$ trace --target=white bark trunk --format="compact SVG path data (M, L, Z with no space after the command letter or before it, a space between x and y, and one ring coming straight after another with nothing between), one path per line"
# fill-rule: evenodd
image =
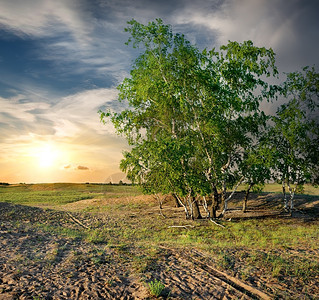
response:
M201 197L203 198L203 207L205 211L207 214L207 218L210 218L210 213L208 207L207 201L205 196Z
M185 213L187 220L189 217L189 212L186 205L185 205L178 195L176 195L176 197L181 206L184 208Z
M187 197L188 207L189 205L190 217L192 218L194 217L193 204L191 194L190 192L189 195Z
M163 213L162 211L163 207L163 203L166 197L165 196L162 200L161 197L159 194L154 194L155 199L157 200L159 205L159 209L160 215L164 217L165 219L166 217Z
M291 188L289 181L290 180L288 180L287 184L290 195L289 204L289 206L290 214L294 208L294 197L297 185L293 188Z
M227 198L227 199L224 200L224 208L222 214L223 216L224 214L228 208L228 202L232 197L237 190L238 186L241 184L244 179L244 175L238 182L232 192Z
M285 185L286 183L285 184L285 179L283 176L282 182L282 186L284 201L284 209L287 210L288 210L288 201L286 193Z

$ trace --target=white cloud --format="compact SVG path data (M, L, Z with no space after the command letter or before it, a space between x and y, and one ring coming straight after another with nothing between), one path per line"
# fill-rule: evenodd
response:
M37 128L51 127L52 133L55 137L73 137L89 131L98 134L114 134L114 130L110 123L106 126L100 123L98 112L99 108L107 103L111 108L117 97L117 90L113 88L109 89L97 89L80 92L73 95L67 96L55 101L55 104L44 102L34 102L24 95L19 95L7 99L0 97L1 117L2 128L5 124L10 129L12 134L26 135L37 133ZM17 130L17 127L24 128L24 130Z
M26 99L24 95L19 94L19 95L7 99L0 96L0 104L2 117L1 120L3 123L8 122L8 123L12 121L12 119L16 119L22 122L33 122L37 119L34 113L35 110L45 110L49 109L50 105L44 102L22 102Z
M100 133L114 131L111 127L104 126L99 121L98 109L106 103L111 103L117 99L117 89L96 89L82 92L62 98L57 104L56 103L46 115L48 119L55 120L54 128L57 136L73 136L78 134L84 130L87 131L91 130ZM55 117L58 116L58 119Z
M318 8L318 2L314 1L299 1L267 0L226 0L219 9L214 10L199 6L187 6L176 15L176 22L180 24L190 24L203 26L210 29L212 34L216 34L218 45L206 45L212 47L227 43L228 40L233 40L241 42L245 40L252 40L258 46L272 47L277 55L279 65L282 65L285 71L291 71L297 69L306 64L311 64L318 63L318 57L314 49L318 49L318 31L315 32L313 28L318 28L319 22L315 12ZM310 46L309 41L312 41Z
M33 50L35 56L39 59L52 61L56 63L56 68L64 73L79 74L88 73L88 72L103 76L107 73L114 73L124 68L124 63L129 63L130 58L126 50L120 50L124 43L121 39L121 34L124 28L111 23L106 20L100 20L94 17L90 11L96 8L92 8L92 3L83 1L73 0L15 0L11 1L0 1L0 26L10 32L23 38L43 38L38 41L39 48ZM69 64L73 64L70 68Z
M80 1L72 0L65 1L63 0L57 0L53 1L49 0L14 0L12 1L1 1L0 6L0 21L3 25L21 35L30 35L39 37L55 35L58 31L68 31L82 38L88 35L92 27L87 24L87 14L85 15L81 13Z

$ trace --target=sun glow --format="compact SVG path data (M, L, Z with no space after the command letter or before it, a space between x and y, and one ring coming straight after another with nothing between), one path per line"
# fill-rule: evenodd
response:
M59 151L56 149L51 145L45 145L37 150L35 155L41 168L48 168L54 166L59 156Z

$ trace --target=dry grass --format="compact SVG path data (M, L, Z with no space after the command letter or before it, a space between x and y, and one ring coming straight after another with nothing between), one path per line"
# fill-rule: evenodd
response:
M207 296L212 295L218 298L217 290L210 289L211 282L207 283L205 272L205 265L221 270L255 288L257 287L273 297L294 299L295 298L313 299L318 290L319 282L319 242L318 196L308 195L296 195L297 211L292 218L285 215L273 215L269 212L283 208L280 194L270 193L253 194L248 204L249 214L239 214L243 194L238 193L230 205L231 210L225 218L233 221L218 220L225 228L217 226L208 220L185 221L182 208L175 208L171 200L165 201L163 211L166 218L161 217L155 200L150 196L141 196L136 188L128 186L101 186L82 185L65 185L55 185L53 192L71 192L94 196L94 198L68 202L58 201L52 203L51 195L41 198L38 208L19 206L8 206L1 211L2 226L11 226L11 230L37 232L49 244L38 258L47 261L47 266L59 265L66 250L61 247L60 239L70 239L70 246L66 261L90 261L96 268L113 260L115 264L120 264L126 268L129 278L134 277L140 287L141 295L146 296L150 282L160 281L167 287L165 295L173 298L196 294L192 287L197 285L199 290ZM40 186L24 187L25 191L21 192L22 187L17 187L13 192L28 194L43 192ZM106 283L110 289L105 292L110 293L112 286L119 286L118 277L109 275ZM24 253L17 253L15 264L21 264ZM83 243L81 247L88 247L79 254L74 243ZM235 290L233 298L239 298L240 289L234 284ZM53 185L43 185L46 192L52 191ZM200 267L196 266L195 260L205 263ZM183 281L185 285L181 290L176 289ZM191 275L192 269L197 270L195 274ZM20 199L14 199L13 203L18 203ZM193 225L185 227L173 227L185 225ZM34 202L30 201L28 205L32 206ZM2 189L0 197L5 194ZM49 202L51 209L47 209ZM183 276L188 279L182 280Z

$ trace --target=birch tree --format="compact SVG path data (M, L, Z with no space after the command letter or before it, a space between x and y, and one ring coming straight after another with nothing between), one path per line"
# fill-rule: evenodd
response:
M119 101L127 103L129 107L121 112L100 112L102 120L111 119L118 134L125 136L132 150L125 152L121 165L122 170L126 171L130 179L142 185L146 192L151 191L159 193L174 193L184 208L187 217L194 217L200 197L212 197L211 216L215 218L218 207L226 211L228 202L240 183L244 180L244 176L240 176L239 167L249 146L266 120L265 114L258 109L261 101L268 100L274 96L275 88L266 83L265 78L276 75L275 55L272 49L255 47L251 41L241 43L231 42L217 50L200 50L186 39L184 35L173 32L171 26L163 24L162 20L158 19L146 25L141 24L134 20L128 22L126 30L130 35L128 43L135 48L141 49L141 53L135 61L129 76L119 86ZM227 195L229 188L231 193Z
M253 145L251 151L247 151L244 156L244 159L241 164L240 169L242 174L244 178L244 182L247 186L244 199L243 200L243 204L242 211L246 213L248 199L250 192L258 187L264 186L265 182L271 179L271 155L267 148L263 148L263 144L261 143L258 145Z
M298 186L302 185L307 182L315 182L318 177L318 166L319 160L318 156L319 136L318 110L319 106L319 75L314 69L304 68L302 72L296 72L288 74L282 90L283 95L289 100L278 108L276 115L272 119L273 125L269 133L269 141L273 150L274 166L274 175L275 179L280 178L283 186L284 202L284 209L291 212L294 208L294 196ZM286 188L287 186L290 197L286 198Z

